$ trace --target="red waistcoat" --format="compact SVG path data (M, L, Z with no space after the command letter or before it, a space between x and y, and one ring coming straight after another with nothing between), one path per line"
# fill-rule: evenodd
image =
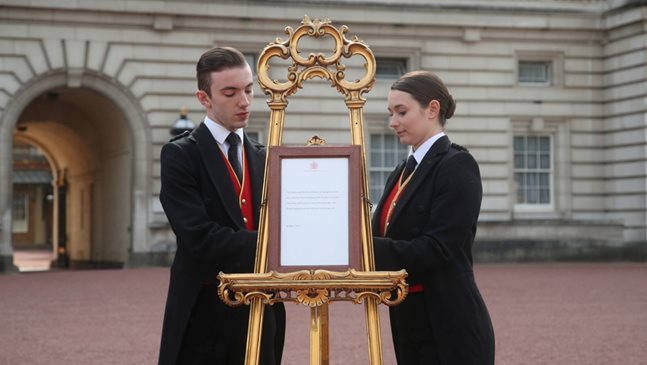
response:
M399 199L402 192L403 191L413 175L413 173L404 181L402 181L402 172L398 181L394 186L387 198L382 208L380 219L379 224L380 222L379 233L383 236L385 236L388 225L391 218L392 212Z
M243 174L242 183L238 180L227 158L223 153L223 158L226 162L227 168L238 199L239 204L245 225L247 230L255 230L254 214L251 187L249 168L245 151L243 147Z

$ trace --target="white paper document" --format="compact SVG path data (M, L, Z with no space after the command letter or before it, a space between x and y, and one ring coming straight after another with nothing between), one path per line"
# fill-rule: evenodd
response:
M348 172L349 160L345 158L315 158L285 158L281 160L281 195L280 266L291 266L349 265L349 177Z

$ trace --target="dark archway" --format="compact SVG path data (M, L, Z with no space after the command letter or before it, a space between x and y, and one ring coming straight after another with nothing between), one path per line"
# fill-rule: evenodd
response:
M45 149L56 167L54 172L55 180L54 193L56 202L54 243L59 264L65 265L68 261L74 266L121 266L127 261L127 250L130 244L130 202L129 196L131 177L131 138L124 118L110 101L92 90L60 87L52 89L34 99L21 113L15 129L15 139L30 139Z
M10 142L3 143L0 161L0 181L7 182L11 189L0 189L0 205L11 204L12 189L11 148L15 139L29 140L45 150L56 168L53 174L57 184L68 184L66 200L67 253L72 264L100 267L121 266L128 263L133 252L140 251L147 245L148 194L150 173L150 132L143 113L133 97L119 85L98 75L84 73L80 87L68 87L64 73L33 80L15 95L0 121L0 140ZM10 230L3 229L0 253L5 271L9 261L5 255L12 252ZM11 221L5 213L0 224L11 228Z

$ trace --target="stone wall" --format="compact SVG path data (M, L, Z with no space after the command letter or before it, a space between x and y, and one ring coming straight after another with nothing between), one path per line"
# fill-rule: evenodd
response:
M133 165L131 219L132 243L120 248L141 264L149 254L154 262L173 249L172 235L157 196L159 189L159 153L182 106L189 108L189 118L199 123L204 111L195 99L194 63L203 51L215 45L233 45L252 56L277 37L285 38L284 26L298 27L305 13L313 18L330 17L335 25L349 25L349 36L356 35L370 46L378 58L405 57L410 69L431 69L445 80L458 103L455 117L448 122L447 131L453 141L469 148L480 163L484 189L479 238L485 242L544 242L544 232L570 232L567 241L598 242L613 246L632 245L647 241L646 118L646 8L636 1L583 1L357 1L230 1L96 0L33 2L2 0L0 10L0 255L11 255L11 140L21 111L40 90L41 81L56 74L64 80L55 87L105 89L104 97L113 103L129 125ZM340 96L325 82L314 81L289 101L283 143L302 144L315 133L333 143L349 143L348 115ZM512 138L515 133L538 133L552 136L554 145L553 198L551 205L539 208L515 205L516 189L512 174ZM378 79L365 107L366 133L390 133L385 99L392 80ZM516 80L519 60L551 60L553 83L545 86L522 85ZM249 129L265 139L269 114L264 95L257 86ZM541 222L542 231L526 222Z

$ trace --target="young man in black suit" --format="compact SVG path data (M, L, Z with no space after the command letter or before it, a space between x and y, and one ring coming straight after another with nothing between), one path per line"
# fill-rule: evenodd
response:
M228 365L243 365L245 356L249 313L249 307L229 308L219 299L217 293L217 273L253 272L256 248L261 195L264 176L265 150L259 143L248 138L243 129L247 126L253 94L252 72L242 53L230 47L218 47L205 52L196 65L198 88L196 97L206 110L205 120L192 133L185 133L164 145L161 152L161 183L160 200L177 240L177 249L172 267L162 333L159 365L221 364ZM281 360L285 329L285 312L282 303L265 308L260 359L262 365L279 365Z

